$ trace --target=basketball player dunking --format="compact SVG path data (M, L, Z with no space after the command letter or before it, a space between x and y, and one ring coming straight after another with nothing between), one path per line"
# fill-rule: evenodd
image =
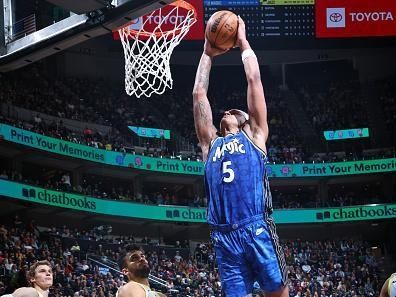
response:
M267 161L266 142L268 136L267 113L265 98L257 59L246 38L244 21L239 16L239 22L236 45L240 48L248 85L247 92L248 113L234 109L225 112L220 124L220 133L221 137L217 137L217 131L213 124L212 113L207 95L212 58L226 52L212 47L206 39L204 49L197 71L193 95L193 105L195 126L205 162L205 183L207 195L209 199L208 222L213 229L211 238L214 245L223 289L227 297L235 297L252 296L253 284L256 280L267 296L288 296L287 271L283 252L279 242L272 216L272 200L265 167Z

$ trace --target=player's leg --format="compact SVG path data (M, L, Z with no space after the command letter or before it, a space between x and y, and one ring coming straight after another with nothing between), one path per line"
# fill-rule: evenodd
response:
M287 269L283 251L280 245L275 226L272 219L257 222L246 229L246 237L245 241L247 242L246 251L248 258L248 263L252 268L254 276L259 284L261 289L265 291L267 297L288 297L289 295L287 284Z
M215 249L217 265L219 270L221 280L222 288L226 297L252 297L253 283L253 276L250 268L246 261L244 251L238 243L241 241L237 240L239 229L225 234L217 232L212 233L212 241Z
M265 297L289 297L289 290L287 284L277 291L273 292L267 292L265 293Z

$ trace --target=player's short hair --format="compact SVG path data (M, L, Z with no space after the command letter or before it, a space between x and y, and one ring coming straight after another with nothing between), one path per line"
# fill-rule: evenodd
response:
M50 262L46 260L36 261L33 265L30 266L29 273L29 278L34 278L35 276L37 267L43 265L49 266L52 270L52 266Z
M143 249L139 246L134 244L130 244L125 246L117 262L118 262L119 267L121 270L127 267L128 265L129 260L128 258L129 254L133 253L135 251L139 251Z

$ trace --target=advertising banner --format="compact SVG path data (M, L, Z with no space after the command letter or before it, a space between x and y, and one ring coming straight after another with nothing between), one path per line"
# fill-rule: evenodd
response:
M173 8L170 4L162 8L162 15L159 14L158 10L151 15L150 12L150 18L146 15L140 17L134 20L130 23L129 27L134 30L141 30L145 21L145 31L152 32L155 27L160 23L162 23L161 28L162 32L166 31L173 30L177 22L177 18L184 18L187 11L183 9L180 9L179 14L175 13L165 17ZM192 26L187 34L184 38L184 40L204 40L204 17L203 0L188 0L187 2L194 6L196 12L197 22ZM113 32L113 40L119 40L120 38L118 32Z
M239 1L233 0L204 0L204 6L207 7L214 7L218 6L222 7L227 6L257 6L255 7L262 5L280 5L284 6L291 5L314 5L315 0L237 0Z
M104 164L158 172L193 175L204 175L204 162L160 158L109 151L45 136L4 124L0 124L0 138L12 142L52 153ZM269 177L278 178L309 177L338 176L361 174L383 173L396 171L396 158L332 163L288 164L268 164L266 168Z
M374 1L366 0L315 0L316 24L316 37L320 38L349 37L389 36L396 36L396 1L392 0L378 0Z
M23 184L0 179L0 196L8 197L20 200L28 201L39 204L95 213L106 215L153 220L198 223L205 223L207 213L206 208L198 208L178 206L154 206L123 201L119 201L100 199L72 193L66 193ZM368 220L391 219L396 217L396 204L377 204L375 205L368 205L348 207L311 209L282 209L274 211L273 216L277 224L316 223L323 223L346 222Z
M206 222L206 208L195 208L171 206L157 206L121 201L108 200L95 198L78 194L61 192L42 188L13 182L0 179L0 196L4 196L32 202L50 206L61 207L81 211L96 213L106 215L156 220L186 222Z

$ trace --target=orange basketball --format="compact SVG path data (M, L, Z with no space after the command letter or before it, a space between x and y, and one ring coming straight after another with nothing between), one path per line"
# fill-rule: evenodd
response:
M213 46L219 49L226 50L231 48L235 45L238 26L238 19L237 15L230 11L225 10L221 10L213 14L208 21L206 27L206 37L211 44Z

